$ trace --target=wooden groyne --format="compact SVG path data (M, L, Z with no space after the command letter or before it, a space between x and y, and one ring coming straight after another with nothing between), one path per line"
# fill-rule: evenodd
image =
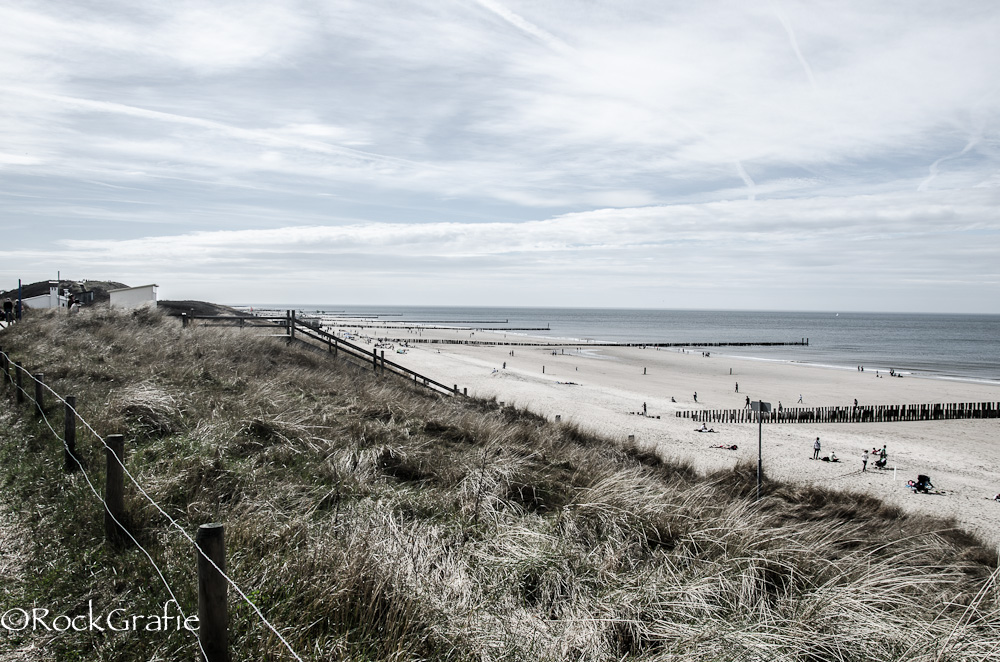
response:
M872 423L966 419L1000 419L1000 402L981 402L976 403L911 404L802 408L789 408L763 415L763 424L798 423ZM678 411L675 416L688 419L698 423L757 423L757 414L748 408L738 409L714 409Z
M430 344L449 344L487 346L583 347L611 347L668 348L743 347L796 346L809 346L808 339L790 342L774 342L770 341L750 342L674 342L670 343L658 342L645 343L641 342L600 342L556 340L549 342L495 341L462 340L452 339L393 338L385 338L384 341L413 344L421 343Z

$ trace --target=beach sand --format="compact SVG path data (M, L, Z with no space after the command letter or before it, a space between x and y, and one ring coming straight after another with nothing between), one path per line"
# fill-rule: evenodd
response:
M442 383L467 388L470 396L491 398L561 420L621 441L634 434L638 443L654 448L662 457L688 460L703 471L730 467L740 460L757 464L758 424L710 423L716 434L695 432L700 425L675 415L680 410L743 408L747 396L787 408L859 405L1000 402L1000 387L990 384L940 379L876 377L875 372L738 358L739 348L708 348L709 358L699 350L571 346L567 347L485 346L447 344L416 344L400 354L388 349L385 357ZM762 451L764 473L771 478L872 495L910 511L954 519L958 526L1000 546L1000 503L992 499L1000 490L1000 419L880 423L764 424ZM524 337L470 330L410 332L380 329L367 332L381 336L512 342L538 341ZM884 446L888 449L888 470L875 469L873 456L862 474L862 451ZM926 473L941 494L913 494L905 482ZM814 438L821 437L821 457L835 452L841 463L812 461ZM717 448L713 445L738 445L737 451ZM645 402L648 416L641 416Z

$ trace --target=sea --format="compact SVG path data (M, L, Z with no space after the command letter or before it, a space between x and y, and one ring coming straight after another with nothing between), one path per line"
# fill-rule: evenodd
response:
M257 308L285 309L293 307L301 312L368 317L381 321L448 326L471 326L512 329L506 333L563 340L640 343L798 342L808 339L808 346L747 347L710 347L713 355L726 355L769 361L802 363L844 370L895 371L909 376L1000 384L1000 315L833 312L808 312L584 308L379 306L303 305L288 306L260 303Z

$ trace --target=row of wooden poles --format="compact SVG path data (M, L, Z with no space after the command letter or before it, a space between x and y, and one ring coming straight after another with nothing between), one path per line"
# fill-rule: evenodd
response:
M195 540L198 551L198 599L199 639L208 662L229 662L228 631L228 584L225 576L225 555L224 524L211 523L199 526ZM124 547L131 536L126 527L127 516L124 501L124 435L112 434L105 438L106 453L105 492L103 503L105 507L105 537L110 546L117 549ZM6 383L14 385L16 404L23 406L28 398L24 383L28 379L34 382L32 409L40 417L48 411L45 400L44 373L31 374L20 362L12 362L0 347L0 370ZM68 473L82 468L82 463L76 454L77 425L76 396L64 396L64 468Z
M448 395L468 395L467 386L460 391L457 383L450 387L386 359L384 349L379 352L378 348L373 347L370 354L363 348L338 338L334 335L297 318L294 310L286 310L286 317L255 318L212 316L190 316L185 313L181 314L182 328L187 328L191 321L198 319L207 320L225 320L239 322L240 329L244 327L244 320L264 319L269 321L280 320L279 325L286 329L287 333L279 334L290 342L297 340L297 333L301 333L315 341L326 345L328 351L336 358L339 350L367 364L369 360L373 370L378 373L385 374L387 365L391 368L389 372L408 379L412 378L414 383Z
M989 419L1000 418L1000 402L980 402L973 403L915 404L855 406L809 408L792 408L776 410L763 414L763 423L859 423L970 419ZM757 413L748 408L738 409L714 409L678 411L676 416L698 422L739 423L758 423Z

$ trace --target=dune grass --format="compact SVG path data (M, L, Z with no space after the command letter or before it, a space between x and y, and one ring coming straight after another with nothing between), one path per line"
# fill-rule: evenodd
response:
M127 438L127 465L152 498L193 536L198 524L225 522L229 573L305 660L829 660L1000 660L996 552L946 522L913 517L868 497L767 481L763 502L754 504L754 466L701 476L688 465L492 402L438 396L309 349L241 330L186 328L154 311L118 312L97 308L74 316L38 312L0 336L3 348L61 394L76 396L80 413L102 434L122 432ZM6 506L28 532L19 560L28 566L20 584L0 592L4 610L29 603L74 615L87 606L157 614L169 596L144 555L133 546L117 551L103 542L103 514L79 473L64 474L60 443L24 408L15 409L11 388L1 387L0 473ZM54 659L121 660L198 659L192 636L184 632L87 633L10 636L0 640L0 650L31 643ZM142 495L126 487L130 528L167 578L186 613L196 613L195 557L190 545ZM247 605L230 592L233 659L294 660ZM103 454L94 439L81 434L80 455L97 486L103 482Z

